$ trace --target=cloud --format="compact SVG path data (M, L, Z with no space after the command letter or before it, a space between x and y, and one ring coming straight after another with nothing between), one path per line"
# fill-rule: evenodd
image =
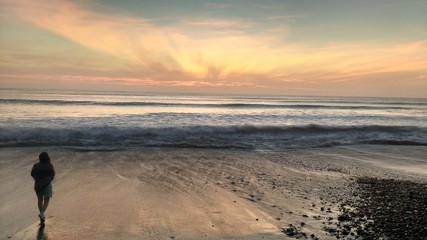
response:
M241 26L242 23L237 21L233 21L217 19L207 19L191 20L185 19L180 21L183 23L189 25L201 26L212 27L226 27L237 26Z
M270 10L274 10L281 9L285 8L286 4L282 2L273 2L265 1L261 4L253 4L254 7L262 9Z
M231 4L227 3L206 3L204 6L208 8L221 9L227 8L231 6Z
M141 66L151 61L140 57L142 55L157 56L167 49L160 49L167 47L164 30L155 28L149 21L139 18L134 18L123 16L116 16L97 13L84 8L84 5L79 5L75 2L62 1L56 0L51 1L47 4L41 2L25 1L16 0L9 5L10 9L23 19L37 26L52 32L91 49L109 54L116 57L134 62L140 62Z
M121 62L126 65L126 69L120 69L125 73L125 77L106 78L97 72L96 77L72 76L60 77L68 81L84 81L111 82L123 84L133 84L187 86L216 86L274 88L295 88L308 89L319 84L352 82L380 74L408 72L421 76L427 69L427 41L415 41L403 43L372 43L366 42L362 44L337 43L326 45L317 45L312 42L288 42L284 37L292 31L287 24L273 24L274 20L287 19L286 15L271 15L267 26L250 19L236 19L192 16L174 23L158 25L146 18L104 13L100 11L95 11L96 6L93 1L86 2L58 0L51 0L48 4L39 1L5 0L2 4L4 10L36 26L80 45L92 51L97 51ZM9 54L10 59L2 58L11 62L22 57L18 54ZM278 6L268 4L260 8L285 8L282 4ZM111 62L100 60L107 68ZM31 65L27 60L21 63ZM51 59L49 64L56 64Z
M95 76L73 75L31 74L0 74L0 81L14 81L12 80L26 81L30 80L33 81L68 82L76 84L85 84L89 83L118 85L129 86L157 86L180 87L186 86L201 87L232 87L249 86L253 86L253 84L241 82L216 81L212 82L208 81L192 80L185 81L175 80L170 80L158 81L148 77L139 78L119 77Z

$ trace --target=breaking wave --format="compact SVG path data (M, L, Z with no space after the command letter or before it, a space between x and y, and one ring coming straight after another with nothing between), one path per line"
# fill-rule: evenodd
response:
M110 102L106 101L86 101L54 100L45 100L23 99L0 99L0 103L5 104L33 104L65 106L66 105L77 105L88 106L92 105L97 106L132 106L151 107L155 106L162 107L178 107L223 108L270 108L305 109L330 109L351 110L362 109L382 110L391 109L398 110L413 109L414 106L423 106L422 103L413 104L406 106L401 103L396 103L386 104L378 102L378 105L340 105L341 101L336 103L332 102L320 104L291 104L287 103L283 104L279 103L270 104L250 103L182 103L156 102L114 101ZM349 104L349 102L345 103Z
M47 146L94 147L154 147L199 148L268 149L275 150L297 148L322 147L340 145L365 144L408 145L427 145L427 128L408 126L341 126L337 127L316 125L291 126L232 125L234 126L204 126L135 128L99 127L71 128L30 128L24 127L12 128L0 128L0 147Z

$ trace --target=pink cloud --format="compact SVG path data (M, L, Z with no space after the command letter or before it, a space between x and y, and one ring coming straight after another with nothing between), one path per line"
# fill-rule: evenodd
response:
M217 19L205 19L193 20L185 19L180 21L183 23L189 25L199 26L218 27L225 27L238 26L242 26L242 23L238 21L223 20Z
M69 75L49 75L37 74L33 75L29 74L0 74L0 80L7 80L14 79L17 81L25 80L26 81L31 80L35 82L52 81L61 81L65 82L80 83L117 84L128 86L155 86L192 87L190 86L199 87L232 87L249 86L253 84L239 82L217 81L212 82L208 81L198 80L190 80L186 81L176 80L163 80L159 81L148 77L139 78L119 77L93 76Z
M417 41L402 43L375 44L371 43L317 45L301 42L293 44L283 41L283 34L289 32L288 26L272 27L256 34L244 31L248 27L256 26L248 20L212 19L189 18L173 24L159 26L144 18L101 13L94 10L93 1L76 1L52 0L47 4L41 1L3 0L3 10L26 21L31 24L83 46L91 51L101 52L112 59L118 59L119 64L113 65L123 67L117 72L124 72L123 77L100 77L99 71L93 74L98 77L69 75L64 73L55 75L27 75L26 79L42 79L123 84L170 86L214 86L274 88L287 87L292 83L294 88L308 88L308 84L348 83L385 73L391 75L403 72L419 73L427 71L427 41ZM39 59L32 65L26 61L21 61L31 67L45 64L48 60ZM99 63L103 63L102 70L107 69L114 64L100 58ZM9 55L2 54L3 62L12 62ZM195 28L208 30L201 35ZM273 16L269 20L279 20L282 16ZM91 65L89 61L79 65ZM423 73L418 79L426 79ZM284 7L271 5L265 7ZM69 65L76 64L73 60Z

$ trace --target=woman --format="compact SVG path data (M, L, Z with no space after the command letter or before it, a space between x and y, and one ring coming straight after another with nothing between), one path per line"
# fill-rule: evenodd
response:
M34 164L33 169L32 167L31 175L35 181L34 189L36 193L38 200L38 205L40 222L43 223L45 222L45 216L44 214L49 204L50 199L52 196L52 185L51 183L55 175L55 171L53 166L50 161L49 155L45 152L42 152L39 156L39 163Z

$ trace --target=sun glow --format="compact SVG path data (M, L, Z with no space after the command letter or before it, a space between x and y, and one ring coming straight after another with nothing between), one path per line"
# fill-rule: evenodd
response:
M2 1L4 11L7 17L15 17L85 48L85 51L93 51L115 60L114 67L106 62L103 70L87 74L86 79L99 79L112 78L117 84L167 85L173 82L182 82L178 86L247 86L255 88L263 88L288 90L302 88L320 89L318 83L328 88L327 83L350 82L356 84L360 81L374 80L378 75L391 75L397 73L409 76L417 84L416 79L427 71L427 42L423 40L400 42L323 43L312 41L291 41L286 38L292 34L292 25L287 22L260 27L258 23L241 18L231 19L210 17L206 19L186 17L179 21L162 24L157 23L150 18L141 16L128 16L121 14L111 14L94 10L97 6L94 2L85 3L60 0L53 0L48 5L30 1ZM3 61L2 68L12 69L5 59L17 58L16 54L2 54ZM114 76L108 76L108 71L111 67L120 69ZM72 75L69 71L54 75ZM46 75L50 73L39 71L36 75ZM276 17L269 20L284 20ZM18 74L10 72L13 76Z

